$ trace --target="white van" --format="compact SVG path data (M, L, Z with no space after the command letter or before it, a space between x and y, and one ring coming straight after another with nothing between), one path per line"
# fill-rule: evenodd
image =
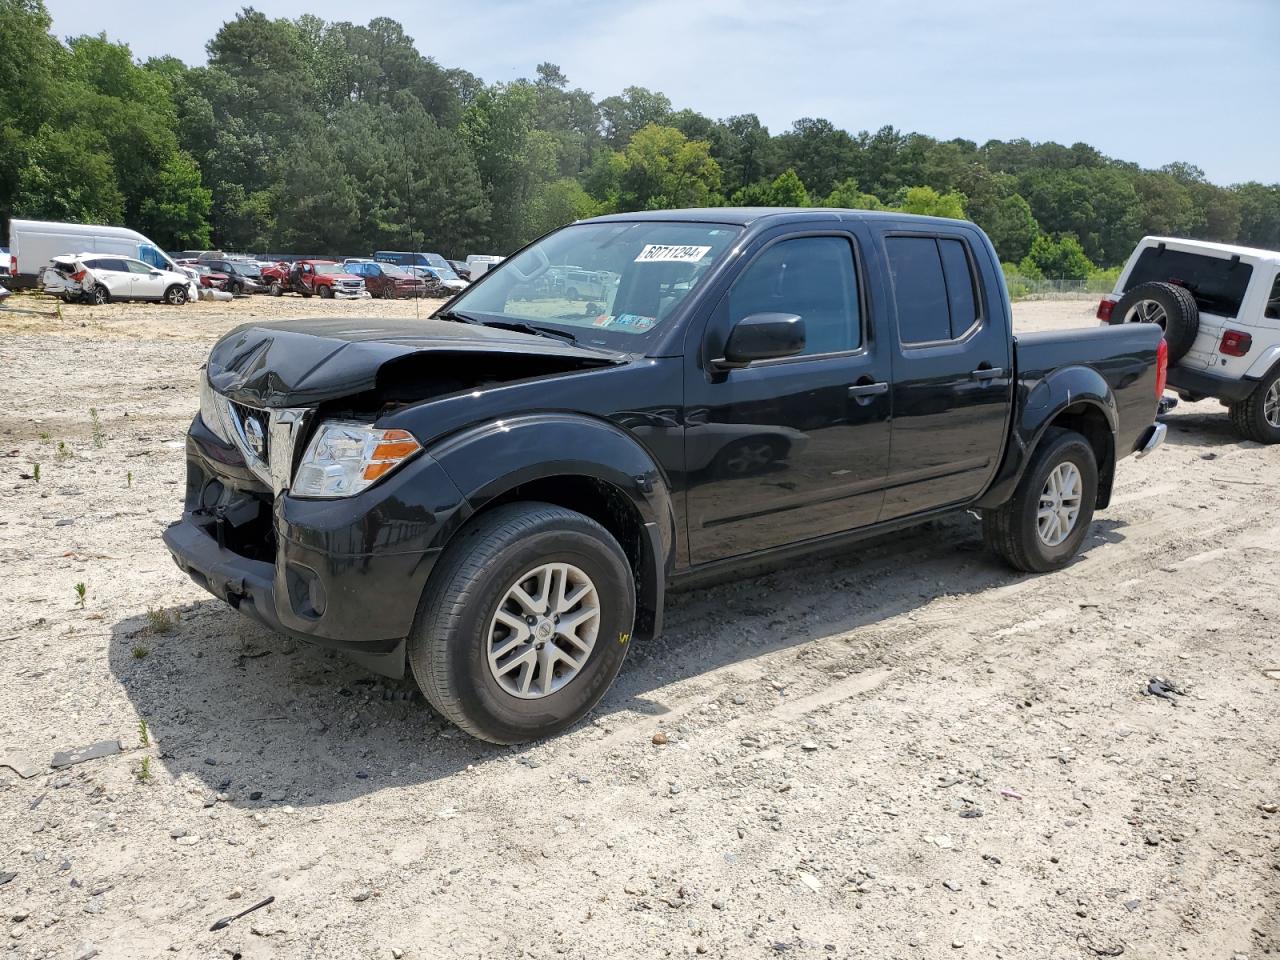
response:
M470 280L474 282L499 263L503 261L504 257L492 255L468 255L465 261L470 272Z
M131 229L111 226L25 220L15 219L10 220L10 270L16 287L29 287L37 284L45 267L55 256L88 253L113 254L139 260L157 269L178 272L183 272L162 250L147 237Z

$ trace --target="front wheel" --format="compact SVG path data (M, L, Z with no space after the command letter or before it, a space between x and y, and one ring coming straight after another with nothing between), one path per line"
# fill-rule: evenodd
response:
M277 280L272 280L268 289L269 294L274 297L279 297L283 295L284 291L282 283Z
M1234 428L1243 438L1265 444L1280 444L1280 367L1264 377L1247 398L1229 407L1229 414Z
M319 294L322 299L331 299L334 295L332 288L328 286L321 286L319 290Z
M1047 572L1064 567L1075 557L1091 523L1097 496L1098 472L1096 457L1090 443L1078 432L1052 427L1033 454L1032 459L1011 499L996 509L983 511L983 536L988 547L1013 567L1026 572Z
M552 735L575 723L597 704L612 683L626 655L635 616L635 582L625 554L613 535L592 519L562 507L535 501L498 506L462 529L443 554L424 593L408 646L408 659L417 682L435 710L473 736L495 743L512 744Z
M187 302L188 294L186 289L178 285L172 285L166 291L164 297L165 302L171 305L183 305Z

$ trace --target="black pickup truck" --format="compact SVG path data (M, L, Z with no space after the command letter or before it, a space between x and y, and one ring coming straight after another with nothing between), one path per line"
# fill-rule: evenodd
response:
M659 632L666 589L966 509L981 511L985 542L1017 569L1041 572L1063 567L1077 553L1095 509L1107 507L1118 459L1159 446L1165 427L1154 421L1166 367L1162 330L1147 323L1012 337L1010 305L994 249L979 228L960 221L842 210L710 209L608 216L567 226L526 247L425 320L331 319L250 324L225 335L209 356L199 412L188 433L185 510L163 537L180 568L214 595L279 632L347 652L374 671L399 678L408 667L434 708L476 737L508 744L555 733L589 712L610 686L631 643ZM568 272L590 273L594 288L570 293L556 278Z

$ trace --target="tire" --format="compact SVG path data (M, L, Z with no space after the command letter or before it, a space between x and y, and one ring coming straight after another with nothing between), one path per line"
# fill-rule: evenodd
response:
M88 296L89 302L95 305L104 305L110 303L112 297L106 287L101 284L96 284Z
M1265 444L1280 444L1280 366L1265 376L1247 398L1229 406L1229 415L1234 429L1245 439Z
M319 294L322 299L331 299L334 295L332 288L328 286L321 286L319 289Z
M597 704L613 682L626 656L635 615L635 580L622 548L606 529L582 514L547 503L523 502L498 506L462 528L442 555L423 594L408 643L408 659L416 681L435 710L472 736L498 744L514 744L552 735L574 724ZM581 652L542 618L523 642L497 619L500 607L517 612L529 610L510 597L522 581L536 600L538 591L522 576L551 563L580 575L572 581L576 590L586 581L594 589L580 607L566 607L566 616L588 609L593 599L597 614L583 622L588 630L594 621L594 641L567 680L564 659L551 662L552 689L544 693L539 686L547 674L540 659L543 647ZM490 666L490 648L516 642L515 650ZM524 682L530 692L522 696L512 688ZM539 643L537 630L551 631Z
M278 297L282 296L284 292L284 288L280 281L276 280L277 281L272 281L268 289L271 296Z
M298 291L303 298L309 298L313 295L312 291L304 286L299 286Z
M567 299L575 301L579 300L579 291L575 287L571 287L567 290L566 295Z
M1191 349L1199 330L1198 306L1191 292L1185 288L1174 284L1159 282L1149 282L1135 286L1123 295L1113 308L1110 321L1113 325L1128 322L1155 322L1164 329L1169 351L1168 364L1172 367Z
M1011 499L1000 507L984 511L982 520L984 541L991 550L1016 569L1027 572L1044 573L1064 567L1075 557L1087 533L1092 520L1098 490L1098 469L1093 449L1083 436L1073 431L1051 427L1041 441ZM1042 494L1047 492L1050 475L1069 463L1077 473L1077 512L1063 539L1057 542L1042 536L1038 518Z
M177 306L184 305L188 299L188 294L186 289L176 284L171 286L165 291L164 300L167 304Z

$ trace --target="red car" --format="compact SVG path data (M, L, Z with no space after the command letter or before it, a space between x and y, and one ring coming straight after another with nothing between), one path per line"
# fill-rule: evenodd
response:
M372 297L392 298L425 296L427 286L423 280L397 265L360 258L344 260L343 266L350 274L359 276L364 280L366 288Z
M265 268L261 271L263 280L272 296L279 296L291 290L306 298L317 295L324 299L357 299L369 297L363 278L347 272L343 265L327 260L302 260L291 263L283 262Z

